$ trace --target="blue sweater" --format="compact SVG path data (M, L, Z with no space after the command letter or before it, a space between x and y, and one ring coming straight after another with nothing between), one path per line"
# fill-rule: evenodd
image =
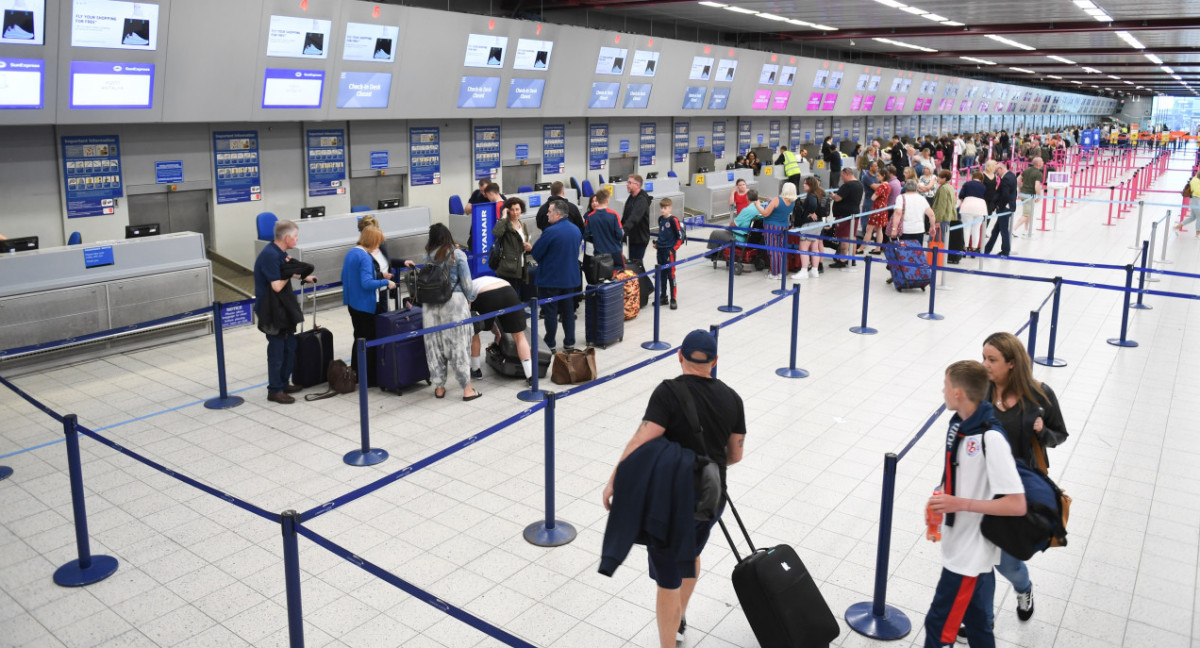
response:
M585 229L585 237L593 241L595 254L610 254L619 259L622 253L622 242L624 233L617 215L608 208L596 210L589 215Z
M561 219L546 228L533 246L532 253L539 265L537 273L537 286L548 288L562 288L579 289L581 282L581 272L579 260L579 252L582 240L582 236L578 228L565 219Z
M366 251L359 247L354 247L347 254L344 260L341 277L341 281L343 285L343 304L347 305L355 310L370 313L375 313L378 299L378 291L388 286L388 279L375 279L375 261Z

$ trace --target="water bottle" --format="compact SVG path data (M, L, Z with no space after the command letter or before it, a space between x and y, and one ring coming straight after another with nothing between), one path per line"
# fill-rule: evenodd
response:
M939 542L941 539L941 533L940 529L943 519L943 514L933 512L927 502L925 517L927 526L926 537L930 542ZM934 495L942 494L941 488L933 490Z

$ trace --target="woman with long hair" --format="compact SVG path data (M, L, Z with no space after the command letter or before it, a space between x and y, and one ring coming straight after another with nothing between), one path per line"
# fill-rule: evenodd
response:
M450 298L442 304L422 303L423 327L433 327L470 318L470 302L476 298L466 254L456 246L450 231L444 223L434 223L430 228L422 264L440 263L447 270L452 290ZM452 371L463 390L463 401L471 401L483 395L472 387L470 371L470 351L474 325L466 324L424 335L424 340L431 381L435 387L435 398L444 398L448 371ZM415 263L410 260L405 262L406 266L415 267Z
M884 231L886 230L890 214L886 208L895 201L891 198L892 185L891 181L893 168L885 167L879 169L879 181L874 185L874 189L871 195L871 209L866 211L876 210L869 216L863 240L865 244L857 250L856 254L863 254L866 247L865 243L873 240L879 244L883 244ZM882 247L877 246L870 254L882 254Z
M810 226L800 237L798 247L799 253L800 269L791 275L792 281L799 281L806 277L811 278L819 278L819 257L812 257L804 252L819 253L823 250L821 240L814 237L821 232L816 223L823 221L822 206L824 202L825 193L821 187L819 179L815 176L810 176L804 179L806 194L804 200L793 207L795 226L800 227Z
M377 313L384 312L380 308L380 291L384 291L385 299L387 290L395 289L396 285L391 279L392 274L381 271L375 258L385 238L381 230L372 225L362 229L356 246L350 249L344 258L341 276L343 287L343 302L347 307L352 323L354 341L359 339L372 340L377 337L375 318ZM367 368L359 367L358 354L353 348L351 355L351 366L361 379L365 379L368 386L376 386L376 348L368 347L366 356Z
M519 197L510 197L505 201L501 218L495 223L493 244L500 247L500 262L495 271L497 276L507 281L519 296L523 294L522 290L525 279L525 253L532 249L528 231L521 219L526 210L525 202Z

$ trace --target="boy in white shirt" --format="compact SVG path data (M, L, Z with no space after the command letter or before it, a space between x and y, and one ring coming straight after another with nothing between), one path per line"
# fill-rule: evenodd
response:
M994 648L995 643L988 617L993 601L995 582L993 567L1000 562L1000 549L981 534L980 525L984 515L1021 516L1026 512L1024 489L1004 433L994 415L991 403L984 402L988 385L987 369L977 361L958 361L946 369L943 392L947 409L954 411L947 436L942 487L929 500L927 508L936 515L944 515L942 534L943 569L925 623L925 648L939 648L954 643L961 623L966 625L968 643L973 648Z

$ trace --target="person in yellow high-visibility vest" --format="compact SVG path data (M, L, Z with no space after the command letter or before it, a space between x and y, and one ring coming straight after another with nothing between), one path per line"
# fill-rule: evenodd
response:
M779 159L781 159L784 167L784 174L789 182L796 186L799 192L803 178L802 170L796 155L785 145L781 145L779 149Z

